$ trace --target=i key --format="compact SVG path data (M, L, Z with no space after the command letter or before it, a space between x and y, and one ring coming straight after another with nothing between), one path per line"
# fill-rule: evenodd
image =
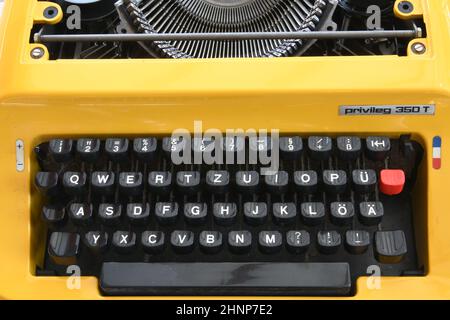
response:
M49 141L49 153L52 158L57 162L65 162L69 161L72 157L72 140L66 139L54 139Z
M271 193L276 194L282 194L288 191L288 181L289 183L288 173L285 171L279 171L271 175L267 175L264 177L267 190Z
M118 162L123 161L127 159L129 142L128 139L120 138L111 138L106 140L105 145L105 151L111 161Z

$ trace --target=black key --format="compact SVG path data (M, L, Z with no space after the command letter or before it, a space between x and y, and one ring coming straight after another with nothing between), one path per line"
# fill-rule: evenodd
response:
M66 211L64 207L57 205L46 205L42 208L42 212L41 216L44 222L50 227L57 227L63 224L64 224L65 220L66 213L64 212Z
M352 175L353 183L355 191L359 192L360 193L370 193L375 191L375 189L377 181L377 176L375 171L371 169L368 169L364 170L353 170Z
M295 160L299 159L302 153L303 149L303 145L301 137L297 136L293 136L291 137L281 137L279 141L279 146L281 158L285 160Z
M257 192L259 185L259 174L255 171L239 171L237 172L236 173L236 184L237 188L240 192L247 193L253 193Z
M75 224L81 226L85 226L89 224L92 220L93 214L93 208L92 204L86 203L71 203L68 210L69 219Z
M349 202L332 202L330 205L331 219L334 224L339 225L347 225L352 223L354 215L354 208L353 203Z
M141 243L143 247L144 251L150 254L155 254L160 253L164 250L165 244L165 236L163 232L159 231L144 231L141 236Z
M92 173L91 177L91 181L92 191L95 193L103 195L110 195L114 193L115 189L115 176L114 172L108 172L104 171L100 172L97 171Z
M282 246L282 236L280 232L276 231L261 231L260 233L259 231L258 242L260 251L264 253L270 254L275 253L280 251Z
M136 244L136 235L134 232L124 231L117 231L113 233L112 244L116 251L120 253L129 253L135 248Z
M373 137L368 137L366 140L366 144L368 156L373 160L380 161L384 160L389 152L391 147L390 140L388 137L378 136L371 136Z
M80 237L77 233L59 232L53 232L50 237L48 248L48 253L51 258L55 264L62 265L71 265L76 264L76 259L79 252L79 247Z
M308 146L310 154L313 159L320 160L324 160L328 159L331 155L332 151L332 139L329 137L317 136L313 136L308 138Z
M85 234L84 239L84 243L87 248L93 253L96 254L100 254L104 252L105 252L108 247L108 234L107 232L99 231L90 231Z
M73 172L69 171L64 173L63 178L63 187L66 193L70 195L80 195L86 192L87 186L87 176L85 172Z
M276 222L281 225L286 225L290 224L295 223L297 214L297 211L295 203L274 203L273 206L273 215Z
M237 207L235 203L214 203L213 210L213 214L215 222L220 225L224 226L228 226L233 224L236 220L237 211Z
M260 225L264 223L267 219L268 214L267 213L267 204L263 202L246 202L248 203L244 203L244 217L247 223L253 225Z
M374 202L361 202L360 205L360 221L366 225L375 225L380 223L384 214L384 210L383 205L381 202L378 201Z
M136 196L140 195L143 191L143 178L142 173L138 172L121 172L119 175L119 187L121 192L126 195L132 196Z
M103 294L120 296L127 295L182 295L197 296L201 295L222 296L235 295L239 293L243 295L298 296L324 295L329 296L350 294L351 286L350 268L348 263L300 263L254 262L248 263L228 262L212 263L192 262L159 263L155 262L147 263L127 263L107 262L102 265L100 280L100 287Z
M267 136L262 136L256 137L258 136L254 136L249 138L249 150L250 152L254 152L255 155L263 154L264 155L271 155L272 143L271 137Z
M98 216L101 222L109 226L117 225L119 223L121 215L122 208L120 204L100 203L99 205Z
M172 176L170 172L168 171L153 171L149 173L148 178L148 184L151 191L156 193L159 194L166 194L170 193L171 189L172 181Z
M296 190L302 193L309 194L315 193L317 189L318 184L318 180L317 173L314 171L295 171L294 176L294 184L296 188Z
M128 156L128 153L129 143L128 139L122 138L109 138L111 139L106 139L105 146L105 152L110 160L117 162L127 160Z
M230 231L228 235L228 244L231 252L239 254L247 253L251 249L252 241L252 235L249 231L243 230L245 231Z
M171 233L171 245L175 252L180 253L187 253L191 252L194 248L194 233L190 231L178 230L176 230Z
M216 144L214 137L206 137L201 138L194 138L192 142L192 149L194 157L194 163L204 163L208 165L214 164L214 160Z
M73 145L72 140L68 139L54 139L49 141L49 153L53 160L57 162L66 162L72 159Z
M149 221L150 211L150 207L148 203L131 203L127 204L127 211L126 213L129 220L132 224L137 225L144 225Z
M181 136L174 136L170 137L164 137L162 141L162 148L165 155L168 159L172 159L172 153L180 157L183 156L183 152L185 148L187 148L186 144L186 140Z
M56 195L58 192L58 174L55 172L38 172L36 175L35 180L35 184L41 193L51 196Z
M78 155L82 161L91 162L95 162L98 158L100 154L100 140L98 139L84 138L86 139L81 139L77 140L76 151Z
M325 189L328 193L335 194L340 194L345 192L346 191L347 181L347 176L345 171L341 170L324 170L323 173L323 180Z
M303 220L306 224L311 225L317 225L321 223L324 219L325 215L325 208L323 203L319 202L306 202L301 204L301 212Z
M231 156L235 157L237 153L238 154L241 153L241 156L244 152L245 148L245 138L242 136L237 136L239 135L235 136L225 136L223 140L223 148L226 153L226 156ZM226 162L229 163L231 162ZM237 162L232 162L235 163Z
M363 254L367 249L370 244L370 236L368 232L366 231L354 230L350 230L346 232L346 240L345 245L348 251L353 254Z
M150 138L138 138L134 139L133 144L133 151L137 158L142 161L149 162L154 159L157 149L157 139L152 137L148 137Z
M184 194L191 195L192 195L200 191L200 172L196 171L178 171L176 177L176 184L179 191Z
M206 173L206 184L208 191L218 194L226 193L229 190L230 176L228 171L220 170L221 171L215 170L211 170Z
M199 236L199 240L200 248L203 252L210 254L216 253L220 251L223 246L223 242L222 235L220 232L216 231L202 231Z
M177 219L178 215L178 203L176 202L157 202L155 206L155 216L159 223L165 225L175 223Z
M341 238L340 234L336 231L319 231L317 235L317 239L318 247L321 252L325 254L331 254L336 253L339 248L341 245Z
M204 223L206 221L207 211L207 207L206 203L186 203L184 207L184 213L186 220L188 223L196 225Z
M287 192L288 190L288 184L289 180L288 173L285 171L279 171L271 175L267 175L264 177L267 190L271 193L276 194L282 194Z
M380 231L376 232L375 237L375 254L378 261L382 263L391 264L398 263L402 261L407 252L407 247L405 233L401 230L394 231Z
M286 239L287 247L288 251L292 253L299 254L306 252L310 245L310 235L307 231L303 230L292 230L287 232Z
M337 140L337 146L339 157L343 160L355 160L360 155L362 148L361 144L361 140L359 137L351 136L346 136L344 137L338 137Z

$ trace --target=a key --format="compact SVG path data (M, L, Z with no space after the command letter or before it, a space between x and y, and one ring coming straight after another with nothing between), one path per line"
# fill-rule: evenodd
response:
M131 196L137 196L141 194L143 190L143 180L142 173L138 172L121 172L119 175L119 187L121 192L126 195Z
M85 172L73 172L69 171L64 173L63 178L63 182L62 180L64 190L67 194L72 195L80 195L85 193L87 188L87 176Z
M312 136L308 138L308 146L311 157L316 160L325 160L329 158L331 156L332 152L332 140L330 137L320 136Z
M310 245L310 235L307 231L303 230L292 230L287 232L286 239L287 248L289 252L297 254L301 254L306 252Z
M176 177L176 185L179 191L183 194L192 195L200 191L200 172L196 171L178 171Z
M362 254L366 251L370 244L370 236L368 232L367 231L355 230L350 230L346 232L346 238L345 245L348 251L353 254Z
M160 253L164 250L165 244L165 234L161 231L144 231L141 236L141 243L143 248L146 253L152 254L156 254Z
M89 224L92 220L93 214L93 208L92 204L86 203L73 203L69 205L68 213L69 219L75 224L81 226L85 226Z
M239 254L247 253L251 249L252 241L252 235L249 231L243 230L245 231L230 231L228 234L228 244L231 252Z
M127 206L126 214L128 218L129 221L134 225L144 225L148 223L150 215L150 207L148 203L128 203Z
M248 202L244 203L244 218L247 223L251 225L259 225L264 224L267 219L268 214L267 213L267 204L263 202Z
M333 223L333 224L340 225L347 225L352 223L354 215L354 208L353 203L349 202L332 202L330 205L331 219Z
M337 145L338 153L339 157L343 160L355 160L360 154L362 149L361 140L359 137L351 136L346 136L344 137L338 137L337 140Z
M308 170L310 171L295 171L294 174L294 183L296 190L300 192L300 193L309 194L315 193L317 189L318 184L318 180L317 173L314 171Z
M276 194L282 194L287 192L288 191L289 183L288 185L289 181L288 173L285 171L279 171L272 175L267 175L264 177L266 188L269 193Z
M375 191L376 184L377 180L376 172L374 170L370 169L367 169L363 170L353 170L352 173L352 178L353 182L354 190L359 193L371 193Z
M80 237L77 233L61 232L53 232L50 236L48 248L48 253L51 258L55 264L62 265L72 265L76 264L77 255L79 254L80 242Z
M245 193L253 193L257 192L259 185L259 174L255 171L240 171L236 172L236 186L239 191Z
M228 226L233 224L236 220L237 211L237 207L235 203L226 203L220 202L222 203L214 203L213 210L213 214L215 222L220 225L224 226Z
M114 172L109 172L103 171L101 172L97 171L92 173L91 178L91 183L92 191L95 193L102 195L110 195L114 193L115 189L115 176Z
M156 155L157 147L157 142L156 138L152 137L148 137L150 138L138 138L134 139L133 144L133 151L137 158L142 161L147 162L149 162L153 160Z
M336 253L339 248L341 245L341 238L340 234L336 231L319 231L317 235L317 241L319 249L322 253L327 254L331 254Z
M378 201L374 201L376 202L361 202L360 205L360 219L363 224L368 225L375 225L380 223L384 214L384 208L382 202Z
M124 231L119 231L121 230L114 232L112 239L112 244L115 250L119 253L125 254L128 253L132 252L136 245L136 235L134 232Z
M148 185L151 191L158 194L162 195L170 193L171 189L172 181L172 177L171 172L167 171L153 171L149 173L148 178Z
M279 141L279 145L280 153L281 158L285 160L296 160L300 158L303 150L303 145L301 137L297 136L293 136L291 137L281 137Z
M98 158L100 154L100 139L84 138L83 139L79 139L77 140L76 151L77 154L82 161L91 162L95 162Z
M50 196L56 195L58 192L58 174L55 172L38 172L35 177L35 184L38 189L42 194Z
M194 225L198 225L203 223L206 221L207 211L207 207L206 203L186 203L184 207L184 215L185 217L187 222Z
M85 245L92 253L96 254L100 254L106 251L108 247L108 234L107 232L99 231L90 231L85 234L83 241Z
M294 223L296 220L297 215L297 211L295 203L274 203L273 206L273 215L276 222L281 225L286 225Z
M325 188L326 191L331 194L341 194L345 192L346 191L347 183L347 176L345 171L341 170L324 170L323 173L323 181Z
M319 202L306 202L301 204L301 213L303 221L308 225L314 226L319 224L324 220L325 214L325 208L323 203Z
M381 161L385 159L389 152L391 147L390 139L388 137L378 136L370 136L372 137L367 137L366 142L367 153L369 158L376 161Z
M57 162L67 162L71 160L72 158L73 149L73 145L72 140L68 139L54 139L49 141L49 154L54 161Z
M105 146L105 152L110 160L116 162L120 162L128 159L128 153L129 143L128 139L122 138L108 138L110 139L106 139Z
M264 253L269 254L275 253L280 251L282 247L283 242L281 233L277 231L260 231L258 237L258 242L260 251Z
M226 193L229 189L230 177L230 175L228 171L220 170L211 170L206 173L206 182L207 190L211 192L211 193L220 194Z
M176 202L157 202L155 206L155 214L156 218L160 224L165 225L172 224L176 222L178 215L178 203Z
M65 222L66 213L66 209L63 207L59 205L45 205L42 209L41 215L42 219L48 226L52 228L60 226Z
M191 231L180 230L176 230L171 233L171 238L170 240L173 250L178 253L182 253L186 254L190 252L194 249L194 233Z
M221 250L223 246L223 242L222 235L220 232L216 231L202 231L199 236L199 240L200 248L204 253L211 254L219 252Z
M104 203L100 203L99 206L98 212L98 216L101 222L106 225L111 226L117 225L119 223L121 216L122 206L119 204Z
M405 233L401 230L394 231L379 231L375 233L375 254L378 261L382 263L391 264L398 263L402 261L404 257L407 253L407 247Z
M380 175L380 190L383 194L391 196L400 194L403 190L405 184L405 180L406 180L404 171L400 169L399 170L385 169L386 170L381 170Z

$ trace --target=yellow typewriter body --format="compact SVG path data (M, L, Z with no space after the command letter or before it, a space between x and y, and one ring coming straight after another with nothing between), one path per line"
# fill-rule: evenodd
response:
M32 178L37 169L33 156L33 146L52 137L106 136L112 132L117 136L165 135L177 128L192 128L195 120L202 120L205 128L279 128L282 133L301 133L328 132L332 136L345 133L365 136L379 134L399 135L408 132L425 147L425 154L419 173L422 183L415 189L416 223L416 236L425 246L418 248L419 259L425 266L425 276L382 277L380 289L371 289L367 285L368 277L360 277L357 282L356 295L342 299L450 299L450 217L446 203L449 194L450 158L447 148L450 137L450 2L446 0L414 0L415 8L414 15L423 15L427 30L427 36L421 40L426 46L426 52L418 55L409 48L407 56L311 57L298 57L275 59L188 59L174 60L152 59L104 60L64 60L32 59L29 52L35 45L28 42L33 21L43 20L39 9L46 4L35 0L6 1L0 27L0 131L1 168L0 201L2 205L0 232L0 297L7 299L106 299L99 292L97 278L83 276L80 289L67 289L68 277L35 276L35 267L44 249L36 240L43 231L36 206L37 197ZM338 107L342 105L404 105L435 104L435 115L388 115L351 117L339 116ZM442 138L442 167L438 170L432 168L432 142L435 135ZM16 171L16 142L19 138L24 142L24 171ZM167 297L147 297L161 300Z

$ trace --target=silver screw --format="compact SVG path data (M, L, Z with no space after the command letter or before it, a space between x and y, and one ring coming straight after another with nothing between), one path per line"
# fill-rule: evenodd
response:
M424 54L426 51L426 47L423 43L419 42L417 42L412 45L412 51L417 54Z
M32 48L31 54L30 54L33 59L39 59L43 57L45 53L44 49L40 48L41 47L37 47L33 49Z

